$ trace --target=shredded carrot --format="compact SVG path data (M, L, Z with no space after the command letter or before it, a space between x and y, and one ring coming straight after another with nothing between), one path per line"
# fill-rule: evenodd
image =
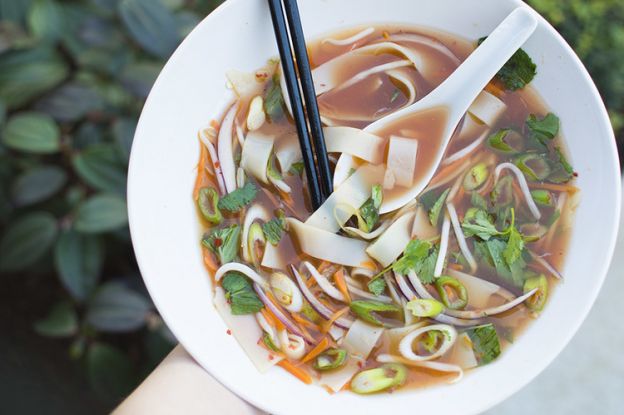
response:
M372 261L367 261L363 262L359 265L363 268L366 268L372 270L376 270L377 268L376 264Z
M320 265L317 268L317 270L321 273L327 268L331 265L331 263L327 261L322 261Z
M512 183L513 192L516 198L516 200L521 200L523 197L523 193L520 187L516 181L514 180Z
M322 385L322 386L326 391L328 393L331 395L333 395L335 393L330 387L326 385Z
M211 187L216 187L216 183L214 181L207 173L206 169L210 162L210 157L208 152L205 146L200 141L200 157L197 168L197 174L193 192L193 197L196 201L199 194L199 190L204 187L213 186Z
M274 316L271 312L270 314L269 310L265 307L260 310L260 311L265 318L267 322L271 327L275 327L276 325L274 318Z
M309 288L313 287L316 283L316 280L314 278L310 277L305 282L306 286Z
M579 188L575 186L566 184L539 183L529 183L529 188L549 190L559 192L567 192L573 194L579 191Z
M458 191L455 197L455 200L462 200L465 194L465 190L464 186L460 186Z
M330 343L327 337L323 337L323 339L300 361L303 363L305 363L315 358L329 348Z
M463 266L461 264L453 263L448 263L447 267L450 268L460 271L463 270Z
M267 313L270 313L277 329L277 330L281 330L286 329L284 325L271 310L265 307ZM270 291L266 290L266 294L270 301L275 305L277 304L275 299Z
M312 384L312 378L310 374L303 369L295 365L287 360L282 360L277 364L306 384Z
M494 78L491 82L486 85L485 90L489 92L499 98L503 97L505 94L505 92L500 83L495 79Z
M323 323L322 331L326 333L329 331L334 322L345 314L350 310L350 307L344 307L333 314L327 321Z
M291 315L296 322L303 326L318 330L319 330L319 326L303 317L297 313L291 313Z
M431 180L430 185L436 184L436 183L441 181L447 176L456 172L459 167L465 162L464 158L454 161L453 163L442 168L435 177Z
M218 267L212 254L207 248L203 248L203 261L205 266L212 275L214 275L214 274L218 268Z
M214 128L214 129L218 131L220 128L220 122L214 119L210 121L210 126Z
M333 276L335 285L338 289L343 295L347 303L351 303L351 298L348 290L345 278L343 269L341 267Z
M313 337L312 335L305 326L299 326L300 331L302 332L303 336L308 338L315 339L314 335Z

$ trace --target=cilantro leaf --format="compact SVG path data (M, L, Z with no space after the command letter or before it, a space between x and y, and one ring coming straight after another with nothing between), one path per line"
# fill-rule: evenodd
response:
M283 212L278 212L278 217L271 220L267 222L262 225L262 229L265 237L272 245L276 246L280 241L282 237L283 232L285 229L285 221Z
M559 147L555 147L554 152L555 159L551 161L552 169L552 173L548 176L548 181L556 183L565 183L571 180L574 176L574 170Z
M531 137L545 145L549 141L555 138L559 132L560 124L559 118L554 113L548 113L544 118L540 119L534 114L529 115L526 124L530 132Z
M368 291L377 296L379 296L385 291L386 287L386 282L384 278L378 278L371 280L368 284Z
M497 332L493 324L489 323L484 325L469 328L466 332L472 342L472 346L479 365L484 365L489 363L496 359L501 354L500 344Z
M264 305L255 292L250 281L243 274L236 272L229 272L224 277L221 284L226 293L226 298L231 306L231 311L233 315L253 314L261 310L264 306Z
M469 209L465 216L464 221L462 224L462 228L466 237L477 236L481 239L487 241L493 236L500 235L500 232L497 230L488 213L482 210Z
M374 185L372 188L372 195L362 206L359 210L361 220L358 224L361 231L368 232L372 231L379 220L379 209L382 203L382 188L378 185Z
M266 92L264 99L264 108L265 112L268 116L270 122L274 122L280 119L284 114L284 108L285 102L281 90L279 79L279 75L276 73L273 77L271 83Z
M208 248L214 253L216 254L221 264L232 262L236 256L238 249L240 237L240 226L235 224L228 227L214 230L202 240L202 244Z
M473 191L471 194L471 203L474 207L487 211L488 208L486 199L477 192Z
M420 280L425 284L432 283L434 279L433 275L438 253L437 249L433 248L431 243L414 239L408 244L401 258L396 261L391 267L393 271L403 275L413 271L417 274Z
M248 182L241 188L239 188L221 198L218 204L218 209L226 210L233 213L238 211L255 199L257 192L256 186L252 182Z
M450 191L450 187L442 193L438 198L434 204L429 211L429 218L432 226L438 226L440 216L444 203L446 200Z
M514 225L510 229L509 238L506 246L503 252L503 255L507 264L511 267L520 257L524 248L524 241L521 234Z
M523 88L532 81L536 74L537 73L535 64L527 53L523 49L519 49L507 62L499 71L496 76L501 81L502 81L506 88L513 91ZM487 37L479 39L479 46Z
M441 193L437 189L433 189L423 194L418 198L420 202L427 211L431 210L438 199Z
M482 263L490 267L494 268L499 278L517 287L522 287L525 280L524 270L527 265L521 254L510 266L507 262L504 255L507 243L501 239L497 238L492 238L487 241L475 241L475 253L480 258Z

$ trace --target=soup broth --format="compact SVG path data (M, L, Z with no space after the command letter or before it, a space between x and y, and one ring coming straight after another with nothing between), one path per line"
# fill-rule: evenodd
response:
M546 108L530 85L518 88L497 77L481 92L456 130L440 166L425 191L400 210L379 215L380 203L399 197L407 182L419 180L434 160L447 118L446 108L435 108L396 122L374 136L361 131L367 125L421 99L448 77L474 49L477 43L427 29L383 25L331 34L307 46L332 163L344 152L355 158L357 166L317 212L311 206L296 131L286 102L278 60L252 74L227 74L236 98L221 117L200 131L201 151L195 194L203 230L202 245L204 261L215 286L215 306L258 369L264 371L278 365L306 383L316 383L333 393L347 389L363 394L455 382L473 368L493 362L548 305L548 299L561 275L578 191L559 129L559 119ZM392 142L398 138L405 150L393 155Z

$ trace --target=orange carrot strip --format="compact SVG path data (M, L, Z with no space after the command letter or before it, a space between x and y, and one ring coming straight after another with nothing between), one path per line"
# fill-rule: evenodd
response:
M581 190L577 187L572 185L562 184L540 183L529 183L529 188L549 190L560 192L567 192L573 194Z
M312 322L306 319L297 313L291 313L291 315L296 322L303 326L318 330L319 330L319 326Z
M198 171L193 192L193 196L195 200L198 198L199 192L200 189L203 185L205 174L204 172L208 157L208 152L204 145L200 141L200 157L197 168L198 168Z
M265 307L260 310L261 313L265 318L267 322L271 327L275 327L276 326L275 319L274 315Z
M209 271L213 276L216 271L218 267L213 256L210 251L206 248L204 248L203 251L203 262L208 271Z
M351 303L351 298L348 290L345 278L343 269L341 268L333 275L335 285L345 298L347 303Z
M436 184L437 182L441 181L447 176L454 173L459 167L461 165L465 162L465 158L462 158L449 165L442 168L435 177L431 180L430 185Z
M287 360L282 360L277 364L306 384L311 384L313 380L311 376L308 372L301 368L295 365Z
M448 263L447 266L449 268L451 268L459 271L463 270L463 266L461 264L453 263Z
M323 337L323 338L300 362L305 363L315 358L329 348L330 343L327 337Z
M284 325L271 310L265 307L267 313L268 313L272 316L274 324L275 323L276 330L281 330L286 329ZM273 304L277 304L271 292L267 290L266 294L269 299Z
M505 92L497 80L494 79L489 83L486 85L485 90L498 97L499 98L503 97L505 94Z
M320 265L317 267L317 271L318 269L319 273L321 273L327 268L331 265L331 263L327 261L322 261Z
M377 268L376 264L372 261L367 261L363 262L359 265L363 268L368 268L366 269L376 270Z
M339 318L345 314L350 310L350 307L344 307L333 314L328 321L324 322L322 326L322 332L327 333L330 329L334 322Z

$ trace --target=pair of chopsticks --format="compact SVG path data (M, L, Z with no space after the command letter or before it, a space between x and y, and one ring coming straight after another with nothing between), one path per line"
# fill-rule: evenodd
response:
M298 8L296 0L283 0L283 5L281 0L268 0L274 29L282 64L283 74L290 97L293 116L296 125L312 203L315 210L329 197L333 190L331 174L317 101ZM295 60L299 73L299 78L295 66ZM302 94L305 101L305 110Z

